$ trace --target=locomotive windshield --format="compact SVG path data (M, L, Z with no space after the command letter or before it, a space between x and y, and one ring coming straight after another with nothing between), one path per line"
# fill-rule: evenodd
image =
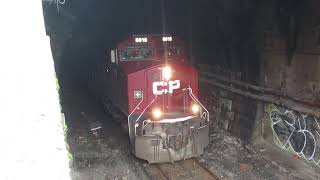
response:
M152 51L151 47L129 47L121 50L121 59L124 60L129 60L127 61L134 60L141 60L150 59L152 56Z
M169 47L163 48L165 47L163 47L158 50L160 51L158 51L160 56L163 57L173 57L182 56L183 54L183 48L178 46L171 46Z

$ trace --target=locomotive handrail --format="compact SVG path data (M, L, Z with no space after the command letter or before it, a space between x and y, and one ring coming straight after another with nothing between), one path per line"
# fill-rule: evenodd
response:
M146 109L150 107L151 103L152 105L153 103L157 98L157 95L155 95L155 97L145 108L141 113L138 118L137 118L135 122L139 122L138 121L146 110ZM135 128L135 137L136 135L136 126Z
M209 116L209 112L202 104L194 95L191 88L190 89L190 85L187 89L189 90L190 97L195 101L206 111L207 115L207 120L209 123L210 119Z
M137 122L140 118L142 115L151 104L153 104L153 103L157 98L157 94L154 99L149 103L139 116L136 121Z
M137 104L133 110L128 116L128 124L129 136L131 136L130 119L130 117L140 105L143 101L144 100L143 96L144 98L143 93L143 91L141 91L142 95L141 101Z

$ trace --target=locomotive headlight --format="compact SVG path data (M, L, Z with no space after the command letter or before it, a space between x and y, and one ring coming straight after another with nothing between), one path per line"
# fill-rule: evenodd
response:
M170 80L171 76L172 76L172 72L170 67L167 66L163 68L162 73L165 80Z
M191 112L195 114L199 113L200 109L198 105L196 104L192 104L191 109L193 111Z
M162 116L162 113L160 109L157 108L152 110L152 114L153 118L158 119Z

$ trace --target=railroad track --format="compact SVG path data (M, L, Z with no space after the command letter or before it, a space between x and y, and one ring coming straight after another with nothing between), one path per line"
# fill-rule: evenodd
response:
M168 163L152 164L148 166L148 170L146 170L150 176L151 179L158 180L178 180L182 179L189 180L218 180L219 178L202 164L197 160L194 158L190 159L189 159L172 163Z
M150 179L155 180L182 180L180 179L189 180L218 180L219 178L212 172L208 169L195 158L179 161L172 163L147 164L144 164L144 169ZM114 117L116 120L116 122L120 123L121 126L125 133L128 133L128 127L126 121L123 121L121 115L118 115L118 117ZM115 112L117 111L112 111Z

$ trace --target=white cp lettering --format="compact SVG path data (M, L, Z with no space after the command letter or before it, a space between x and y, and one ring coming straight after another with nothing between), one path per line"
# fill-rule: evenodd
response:
M152 86L153 88L153 94L158 95L160 95L169 93L173 93L173 92L175 89L179 89L180 87L180 80L172 80L174 81L163 82L165 81L158 82L154 82Z

